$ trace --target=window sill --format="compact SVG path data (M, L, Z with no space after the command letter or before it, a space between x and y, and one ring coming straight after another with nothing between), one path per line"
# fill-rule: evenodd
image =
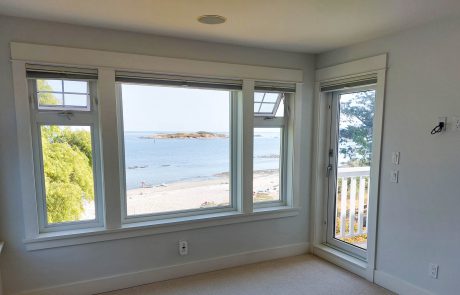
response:
M369 265L367 261L362 260L328 245L326 244L318 244L313 246L313 253L318 256L339 266L364 278L371 281L373 280L373 270L369 268Z
M116 229L96 228L58 232L40 234L35 238L23 240L28 251L76 245L143 236L172 232L201 228L231 224L257 221L262 220L289 217L295 216L299 214L300 208L293 208L284 206L282 207L260 208L249 214L244 214L236 211L174 218L134 223L125 224L120 228Z

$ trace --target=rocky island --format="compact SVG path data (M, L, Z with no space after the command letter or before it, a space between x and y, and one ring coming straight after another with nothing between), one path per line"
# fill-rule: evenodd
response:
M149 135L145 136L141 136L140 138L145 139L204 139L221 138L225 138L229 137L225 134L217 133L203 131L200 131L196 132L189 132L167 133L162 133Z

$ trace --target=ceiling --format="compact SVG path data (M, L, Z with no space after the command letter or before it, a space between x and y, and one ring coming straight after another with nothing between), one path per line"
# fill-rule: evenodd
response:
M0 0L0 14L76 24L157 34L209 41L310 53L317 53L367 40L439 19L460 16L460 0L454 0L96 0ZM218 25L205 25L197 22L197 17L204 14L218 14L226 17L228 22Z

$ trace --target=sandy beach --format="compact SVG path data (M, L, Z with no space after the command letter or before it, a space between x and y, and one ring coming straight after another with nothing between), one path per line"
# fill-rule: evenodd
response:
M230 187L228 173L222 173L212 179L184 181L170 183L149 188L142 188L132 189L127 191L127 207L128 215L136 215L175 211L204 208L208 207L223 206L229 205L230 195ZM279 175L278 170L261 170L254 173L254 202L278 200L279 196ZM85 210L80 220L90 220L95 218L94 209L94 202L84 204Z
M230 195L230 187L228 175L222 174L215 178L204 180L182 181L149 188L140 188L128 190L127 195L127 207L128 215L134 215L174 211L229 205ZM279 181L279 177L278 170L264 170L255 172L254 181L254 195L255 201L259 201L274 200L278 199Z

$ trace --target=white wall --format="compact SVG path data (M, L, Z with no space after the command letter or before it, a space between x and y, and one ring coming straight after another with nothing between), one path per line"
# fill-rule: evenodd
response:
M460 256L458 252L460 248L460 132L450 131L443 135L435 136L429 134L439 116L460 115L460 19L455 19L431 24L387 37L322 54L317 57L317 68L323 67L388 52L389 56L389 68L387 74L381 172L380 207L378 222L377 253L377 272L390 275L437 294L460 294ZM401 151L401 156L399 168L400 184L389 183L390 171L393 167L390 154L394 151ZM439 280L428 278L428 266L430 262L439 264Z
M312 87L314 64L314 56L293 53L216 44L171 38L36 21L17 18L0 17L0 240L6 240L6 246L2 255L2 275L6 294L13 294L22 291L147 269L222 256L242 252L307 242L309 232L307 218L308 204L311 133L308 127L311 123ZM115 51L236 63L304 69L305 81L302 102L303 115L302 120L304 128L301 140L303 148L299 151L302 155L301 167L303 178L300 190L302 210L298 216L280 219L224 226L98 243L52 249L27 252L22 242L24 236L23 217L21 211L16 130L11 68L9 60L9 45L10 41L16 41ZM176 243L180 239L188 239L190 246L190 255L185 257L178 256Z

